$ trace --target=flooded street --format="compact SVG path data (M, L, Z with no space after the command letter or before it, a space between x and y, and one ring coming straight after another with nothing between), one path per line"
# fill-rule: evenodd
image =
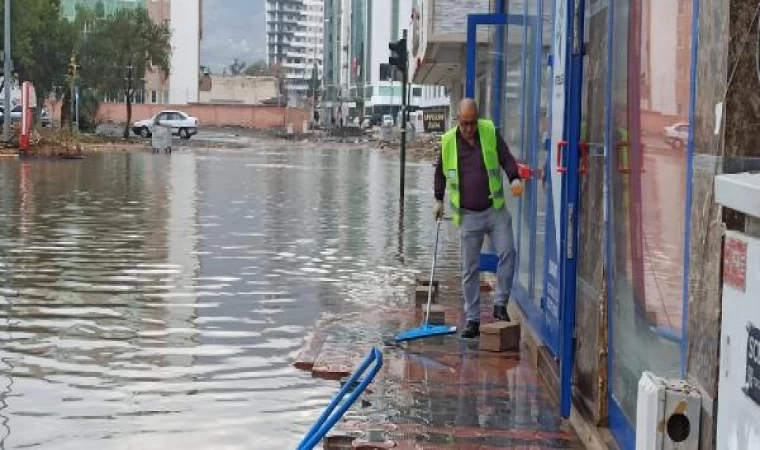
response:
M169 155L138 152L95 154L82 161L0 161L0 448L81 449L293 449L335 392L336 384L314 379L292 367L294 355L319 318L356 311L377 311L403 304L416 270L427 270L433 226L430 209L433 168L428 164L408 164L404 239L399 239L398 162L368 148L261 140L242 150L186 150ZM457 265L452 233L443 267Z

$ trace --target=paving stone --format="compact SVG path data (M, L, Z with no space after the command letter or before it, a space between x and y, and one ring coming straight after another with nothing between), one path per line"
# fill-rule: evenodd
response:
M428 299L429 291L428 287L422 286L417 286L414 293L415 307L417 308L421 308L426 306ZM431 300L431 303L437 303L437 298L436 292L434 289Z
M440 305L431 305L429 319L429 324L434 325L446 325L446 308ZM422 312L424 318L425 311L423 307Z
M348 434L336 434L332 435L329 435L323 439L323 450L351 450L353 442L356 440L356 436Z
M494 322L496 323L485 324L481 326L480 347L481 350L496 352L511 351L515 351L519 350L521 331L521 327L519 323L515 322Z
M427 288L430 284L430 282L429 278L417 278L416 282L416 286L419 287L423 287L427 289ZM440 281L438 280L433 280L433 295L437 297L440 293Z
M396 448L396 444L394 441L378 442L369 442L361 440L357 440L353 442L352 447L353 450L384 450Z

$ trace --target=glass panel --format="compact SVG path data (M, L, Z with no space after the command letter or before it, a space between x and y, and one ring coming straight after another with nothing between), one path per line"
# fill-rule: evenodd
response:
M690 0L659 1L649 0L615 0L613 82L613 118L615 131L611 137L610 161L613 165L611 185L614 231L614 270L615 288L613 306L613 394L631 422L635 422L638 378L645 369L662 376L679 377L684 249L683 238L685 226L686 138L673 128L687 123L690 86L690 56L692 5Z
M577 333L574 384L590 411L597 411L598 394L599 353L600 303L602 293L604 258L604 181L605 167L604 150L606 118L606 91L609 70L607 54L608 46L608 6L592 2L586 9L585 25L586 29L586 52L584 60L584 78L581 125L581 163L579 209L579 237L577 257L576 322Z
M503 135L513 154L521 162L526 162L529 155L526 133L530 98L528 94L531 90L530 75L526 70L528 66L527 58L528 50L527 27L523 25L510 25L503 34L503 56L504 60L502 101ZM515 282L527 289L530 285L530 246L533 230L529 222L529 193L527 189L525 195L520 199L513 201L515 205L511 210L518 254L518 264ZM505 11L511 16L525 16L525 0L508 0Z
M546 228L546 211L547 201L544 177L549 175L544 173L549 155L547 151L546 143L549 138L549 101L551 93L551 70L548 64L548 57L551 52L553 21L553 1L540 0L539 5L541 9L540 32L541 50L540 75L540 94L539 123L534 137L537 141L537 152L533 167L537 171L535 180L536 188L536 235L534 271L535 277L532 296L538 302L543 293Z

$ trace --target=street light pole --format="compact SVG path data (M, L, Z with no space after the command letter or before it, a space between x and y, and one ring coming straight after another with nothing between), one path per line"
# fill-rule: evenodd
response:
M4 25L4 107L3 136L5 142L10 142L11 138L10 118L11 106L11 91L10 87L11 79L11 11L11 0L5 0Z

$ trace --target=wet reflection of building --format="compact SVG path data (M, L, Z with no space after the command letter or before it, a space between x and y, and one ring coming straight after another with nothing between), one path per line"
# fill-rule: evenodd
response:
M177 332L170 332L166 340L166 345L174 351L166 357L166 361L172 366L188 367L193 365L194 357L177 350L198 345L194 338L196 312L195 277L200 273L200 265L196 251L198 239L197 178L196 157L192 154L180 154L172 156L167 172L168 216L165 224L166 238L167 264L179 270L172 276L173 292L183 294L177 297L171 296L166 299L166 328Z

